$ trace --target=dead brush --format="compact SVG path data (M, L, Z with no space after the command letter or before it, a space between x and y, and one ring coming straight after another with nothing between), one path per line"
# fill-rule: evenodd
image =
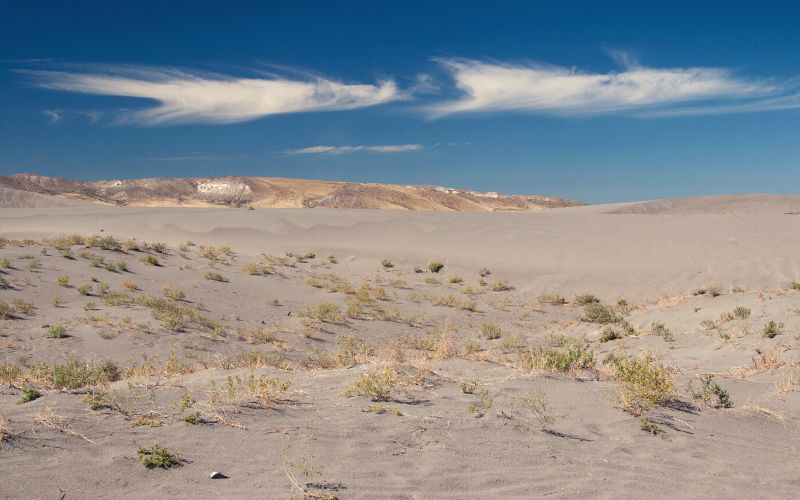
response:
M43 410L34 416L34 421L38 424L68 435L80 438L81 439L92 444L96 444L94 441L83 434L71 429L67 423L65 418L54 413L52 409L47 407Z
M518 396L514 397L511 404L512 410L522 409L527 410L531 417L538 422L540 431L545 431L553 424L555 420L550 410L549 403L542 392L532 392L528 397Z

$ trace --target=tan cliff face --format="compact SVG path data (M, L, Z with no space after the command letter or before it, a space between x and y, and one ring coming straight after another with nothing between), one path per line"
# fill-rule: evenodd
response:
M338 208L455 211L522 211L583 205L583 203L556 197L536 195L505 195L494 192L486 193L434 186L374 184L263 177L167 178L157 178L83 181L30 174L16 174L0 178L0 187L13 190L70 199L78 199L96 203L136 206L167 207L178 206L216 206L282 208Z

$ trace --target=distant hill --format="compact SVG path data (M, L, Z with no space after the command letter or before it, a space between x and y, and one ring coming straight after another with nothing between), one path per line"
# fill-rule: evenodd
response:
M184 206L189 207L217 206L291 208L337 208L454 211L522 211L585 205L580 202L552 196L538 195L509 195L479 192L434 186L355 183L264 177L159 178L83 181L21 173L8 176L0 176L0 188L5 188L1 206L16 206L14 200L19 200L19 206L72 206L78 199L95 203L131 206L170 207ZM20 192L34 193L44 198L23 196ZM67 202L62 204L52 198Z

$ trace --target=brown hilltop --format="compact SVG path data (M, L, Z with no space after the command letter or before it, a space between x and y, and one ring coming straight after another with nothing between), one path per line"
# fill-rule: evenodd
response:
M340 208L449 211L522 211L583 205L583 203L556 197L536 195L507 195L431 186L411 185L372 184L264 177L156 178L82 181L23 173L0 177L0 188L6 193L2 200L20 200L22 193L38 194L27 203L41 203L43 195L61 199L82 200L90 202L131 206L165 207L180 206L240 206L274 208ZM7 201L3 206L14 206L14 201Z

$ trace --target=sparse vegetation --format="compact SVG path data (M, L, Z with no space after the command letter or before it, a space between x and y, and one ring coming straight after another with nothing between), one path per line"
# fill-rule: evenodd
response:
M695 400L714 407L715 408L729 408L733 407L733 403L727 391L717 384L713 379L713 375L704 375L700 377L700 387L697 389L692 388L692 395Z
M31 387L23 389L19 399L17 400L17 404L22 404L30 402L36 400L42 396L41 392L34 388Z
M68 288L70 284L70 277L67 275L63 275L58 277L56 281L59 286L66 288Z
M674 396L675 382L668 370L656 362L652 354L646 352L637 357L629 358L612 357L606 361L610 365L612 377L618 382L615 390L618 400L625 409L639 415L645 410L652 407L672 400Z
M381 264L384 268L389 269L394 267L394 265L389 259L385 258L383 260L382 258Z
M158 442L154 442L151 446L141 446L137 449L137 453L142 464L149 469L156 468L163 468L165 469L177 466L181 464L181 457L176 453L169 450Z
M442 262L435 261L428 264L428 268L430 272L435 273L439 273L445 266Z
M563 305L567 303L567 299L564 297L554 292L550 292L539 296L538 301L543 304L547 304L555 306L559 305Z
M651 333L658 336L662 337L666 342L674 342L674 337L672 333L663 323L659 322L653 322L651 325Z
M348 397L362 395L371 397L375 401L390 401L392 389L397 385L397 374L393 368L388 366L383 369L370 372L363 373L357 381L347 386L342 394Z
M762 330L763 337L772 338L776 336L781 334L784 326L782 322L778 322L771 320L765 324Z
M162 265L156 256L150 255L145 255L147 256L142 256L140 259L144 264L157 267L161 267Z
M205 279L219 282L228 282L229 280L220 274L215 272L208 272L204 275Z
M744 306L737 306L733 311L733 316L738 319L748 319L751 314L751 310L748 308Z
M592 368L595 363L593 351L582 341L566 337L554 338L550 345L535 346L520 354L520 367L526 371L539 371L568 372L586 368Z
M585 320L593 323L606 324L619 322L622 318L616 314L616 312L611 308L604 305L599 302L589 302L584 306Z
M502 334L502 330L499 325L491 323L482 323L480 327L481 335L484 339L491 340L497 339L501 338Z
M48 329L47 334L47 338L55 339L59 339L64 338L67 336L66 332L66 328L62 325L54 325Z

